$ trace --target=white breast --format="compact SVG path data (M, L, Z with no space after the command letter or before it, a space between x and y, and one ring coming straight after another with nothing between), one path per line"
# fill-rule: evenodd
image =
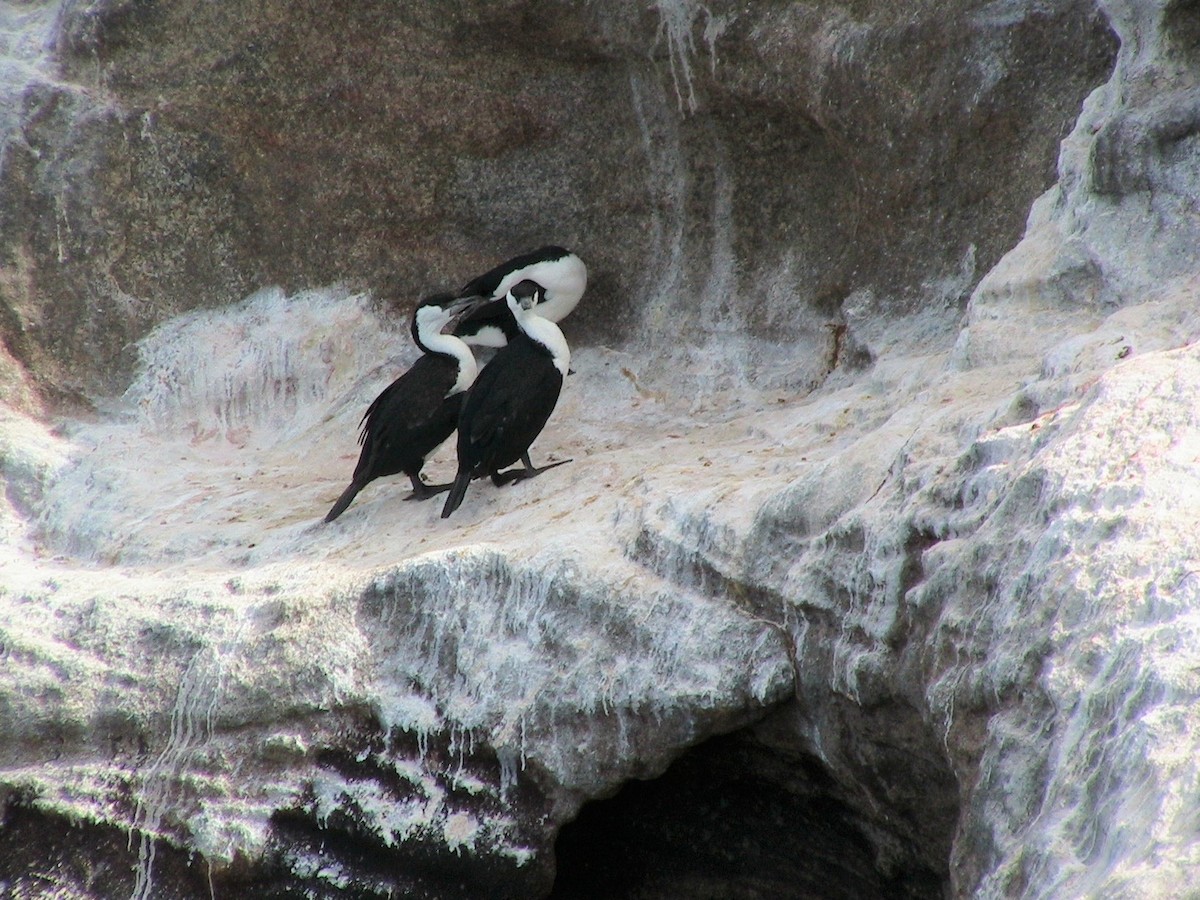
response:
M551 353L554 365L565 379L568 373L570 365L570 351L569 346L562 332L557 325L538 314L542 307L540 304L535 310L521 312L518 316L518 324L524 333L533 340L545 347Z
M474 356L468 345L459 338L452 335L443 334L439 332L431 335L422 334L422 341L429 350L453 356L458 362L458 378L446 396L450 396L469 389L478 375L479 368Z

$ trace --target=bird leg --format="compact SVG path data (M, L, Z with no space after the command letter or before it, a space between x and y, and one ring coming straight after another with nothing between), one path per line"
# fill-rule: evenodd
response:
M450 489L452 485L451 483L439 484L430 485L421 480L419 475L409 475L412 486L412 493L402 499L406 501L413 500L421 501L433 497Z
M554 462L541 467L533 467L527 451L521 456L525 469L511 469L504 472L494 472L491 476L494 485L498 487L535 477L548 470L573 461L571 458Z

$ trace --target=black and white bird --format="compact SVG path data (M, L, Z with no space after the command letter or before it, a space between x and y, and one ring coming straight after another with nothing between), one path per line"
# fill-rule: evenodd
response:
M516 335L518 329L506 306L505 296L513 286L524 280L532 280L543 288L537 311L539 316L552 322L559 322L576 307L587 286L587 267L576 254L559 246L550 245L516 257L469 281L457 294L463 298L473 297L490 301L464 317L454 332L470 345L501 348Z
M459 417L457 447L458 470L441 515L446 519L461 503L471 479L488 475L497 486L530 478L571 460L562 460L536 469L532 464L527 450L543 429L555 407L570 363L570 349L558 325L541 316L544 290L537 282L525 279L510 287L504 300L515 325L516 333L484 369L467 395ZM499 471L520 460L525 468Z
M450 484L428 485L419 476L427 456L450 437L456 427L466 393L480 372L471 349L458 337L443 332L480 303L479 298L458 298L446 293L424 299L412 313L411 333L423 355L371 403L361 421L359 439L362 449L350 483L324 518L329 523L341 515L365 486L377 478L403 473L411 480L412 494L407 499L426 499L450 488Z

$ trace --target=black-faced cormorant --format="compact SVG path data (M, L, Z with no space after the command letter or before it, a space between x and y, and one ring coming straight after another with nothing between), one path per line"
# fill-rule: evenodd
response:
M478 377L478 366L470 349L461 339L442 331L480 303L477 298L456 298L448 293L425 298L412 313L411 335L424 354L372 402L363 416L359 438L362 448L351 482L325 517L327 523L337 518L368 483L378 478L403 472L411 479L412 493L407 499L425 499L448 489L450 485L428 485L419 478L425 459L454 432L466 392Z
M505 299L510 287L527 278L542 286L542 299L538 304L537 315L552 322L559 322L574 309L585 291L587 280L587 267L577 255L559 246L547 246L514 258L471 280L457 293L460 298L474 297L491 301L464 317L454 332L469 344L500 348L517 333L517 326L506 308Z
M570 350L558 326L539 315L543 288L531 280L523 280L508 290L505 300L518 332L483 370L465 399L458 423L458 470L441 515L445 519L460 505L471 479L488 475L497 486L533 477L570 459L535 468L529 459L528 448L541 432L557 403L564 377L569 370ZM499 471L520 460L525 468Z

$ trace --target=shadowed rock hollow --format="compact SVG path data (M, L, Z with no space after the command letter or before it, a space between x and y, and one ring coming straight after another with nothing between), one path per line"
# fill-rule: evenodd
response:
M1196 11L1187 3L530 3L432 5L100 2L0 3L0 382L3 386L0 527L0 893L78 897L932 897L1176 896L1196 879L1197 544L1189 524L1199 496L1197 196ZM589 293L565 325L576 371L534 455L576 461L510 489L476 485L450 521L391 479L371 485L334 525L319 522L354 467L354 429L366 403L414 357L403 320L415 297L461 283L504 257L550 241L573 247L590 265ZM433 481L453 470L451 447L429 463Z

